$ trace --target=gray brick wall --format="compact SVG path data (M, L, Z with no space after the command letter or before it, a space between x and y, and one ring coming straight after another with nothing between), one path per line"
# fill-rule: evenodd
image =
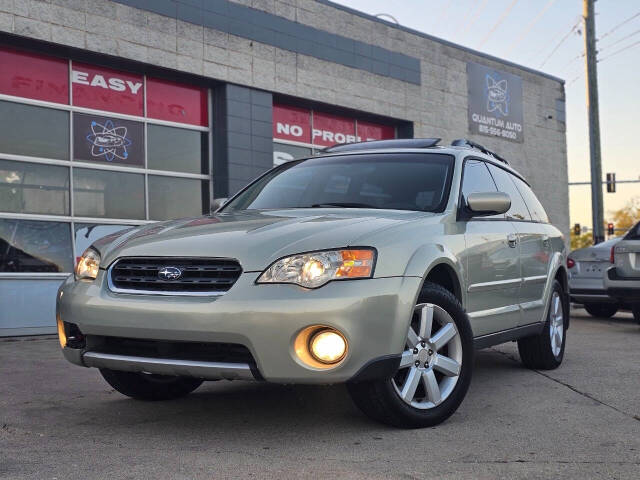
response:
M177 19L177 9L193 12L192 6L206 3L199 0L137 0L139 6L157 5L153 12L106 0L0 0L0 31L7 32L157 65L251 88L270 91L413 122L415 136L440 136L447 142L460 137L468 137L467 110L466 62L473 61L520 76L523 80L525 143L519 144L486 137L470 137L504 156L529 179L554 222L568 235L569 225L567 159L564 119L558 113L558 104L564 102L564 86L560 81L393 25L317 0L237 0L233 3L251 10L257 19L263 12L294 22L299 29L311 28L418 59L420 63L420 81L415 83L388 76L383 67L350 66L292 49L290 44L278 46L266 41L261 41L230 33L226 27L210 28L193 15L190 22ZM259 161L248 161L245 156L236 165L253 168L267 161L264 154ZM236 178L227 174L230 186L237 189ZM217 0L207 0L206 4L219 4ZM239 175L240 166L232 174ZM168 8L165 16L161 8Z

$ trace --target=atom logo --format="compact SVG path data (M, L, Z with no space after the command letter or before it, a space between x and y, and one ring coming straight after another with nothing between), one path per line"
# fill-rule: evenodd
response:
M507 89L507 80L505 79L497 81L487 73L486 78L487 109L488 112L498 111L504 116L509 115L509 95Z
M104 125L94 121L91 122L91 127L92 133L86 136L87 140L91 145L91 155L95 157L103 157L110 162L115 159L126 160L128 157L127 147L131 146L131 141L127 136L127 128L123 126L116 127L111 120L107 120Z

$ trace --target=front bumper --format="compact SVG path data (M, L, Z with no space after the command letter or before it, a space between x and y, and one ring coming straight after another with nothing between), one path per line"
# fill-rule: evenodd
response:
M63 353L70 362L81 365L173 375L189 375L204 378L248 378L249 374L269 381L285 383L337 383L360 377L365 369L385 371L377 367L387 359L396 358L403 349L407 330L422 279L418 277L398 277L332 282L318 289L309 290L293 285L255 285L259 273L244 273L226 294L218 297L170 297L150 295L115 294L106 287L106 273L102 269L94 282L67 280L58 292L57 311L63 321L76 324L84 335L182 342L202 342L238 344L247 347L256 363L240 368L236 365L214 364L198 365L179 361L161 362L143 357L115 358L91 352L91 348L79 349L64 348ZM347 357L332 369L318 369L305 365L297 356L293 347L294 339L303 328L314 324L330 326L340 330L349 342Z
M640 277L638 278L620 277L617 273L616 267L611 267L606 272L604 278L604 285L607 292L611 297L624 301L633 303L640 302Z

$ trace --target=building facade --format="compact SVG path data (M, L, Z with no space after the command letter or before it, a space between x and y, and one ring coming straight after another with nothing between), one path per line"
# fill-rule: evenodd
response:
M72 272L75 260L97 238L130 226L209 212L211 198L229 196L275 164L310 154L335 143L409 137L470 138L499 153L528 178L556 225L568 234L569 217L563 80L494 58L323 0L9 0L0 3L0 335L22 335L54 332L54 294L61 281Z

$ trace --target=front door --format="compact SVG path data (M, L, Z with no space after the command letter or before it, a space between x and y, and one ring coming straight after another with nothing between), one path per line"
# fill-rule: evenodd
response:
M486 335L518 326L521 322L521 315L519 303L521 277L519 248L517 232L512 223L506 219L504 214L486 217L475 217L466 221L465 230L466 245L464 258L467 274L467 308L474 336ZM484 161L467 159L464 164L461 202L465 202L467 195L476 192L494 192L498 190Z

